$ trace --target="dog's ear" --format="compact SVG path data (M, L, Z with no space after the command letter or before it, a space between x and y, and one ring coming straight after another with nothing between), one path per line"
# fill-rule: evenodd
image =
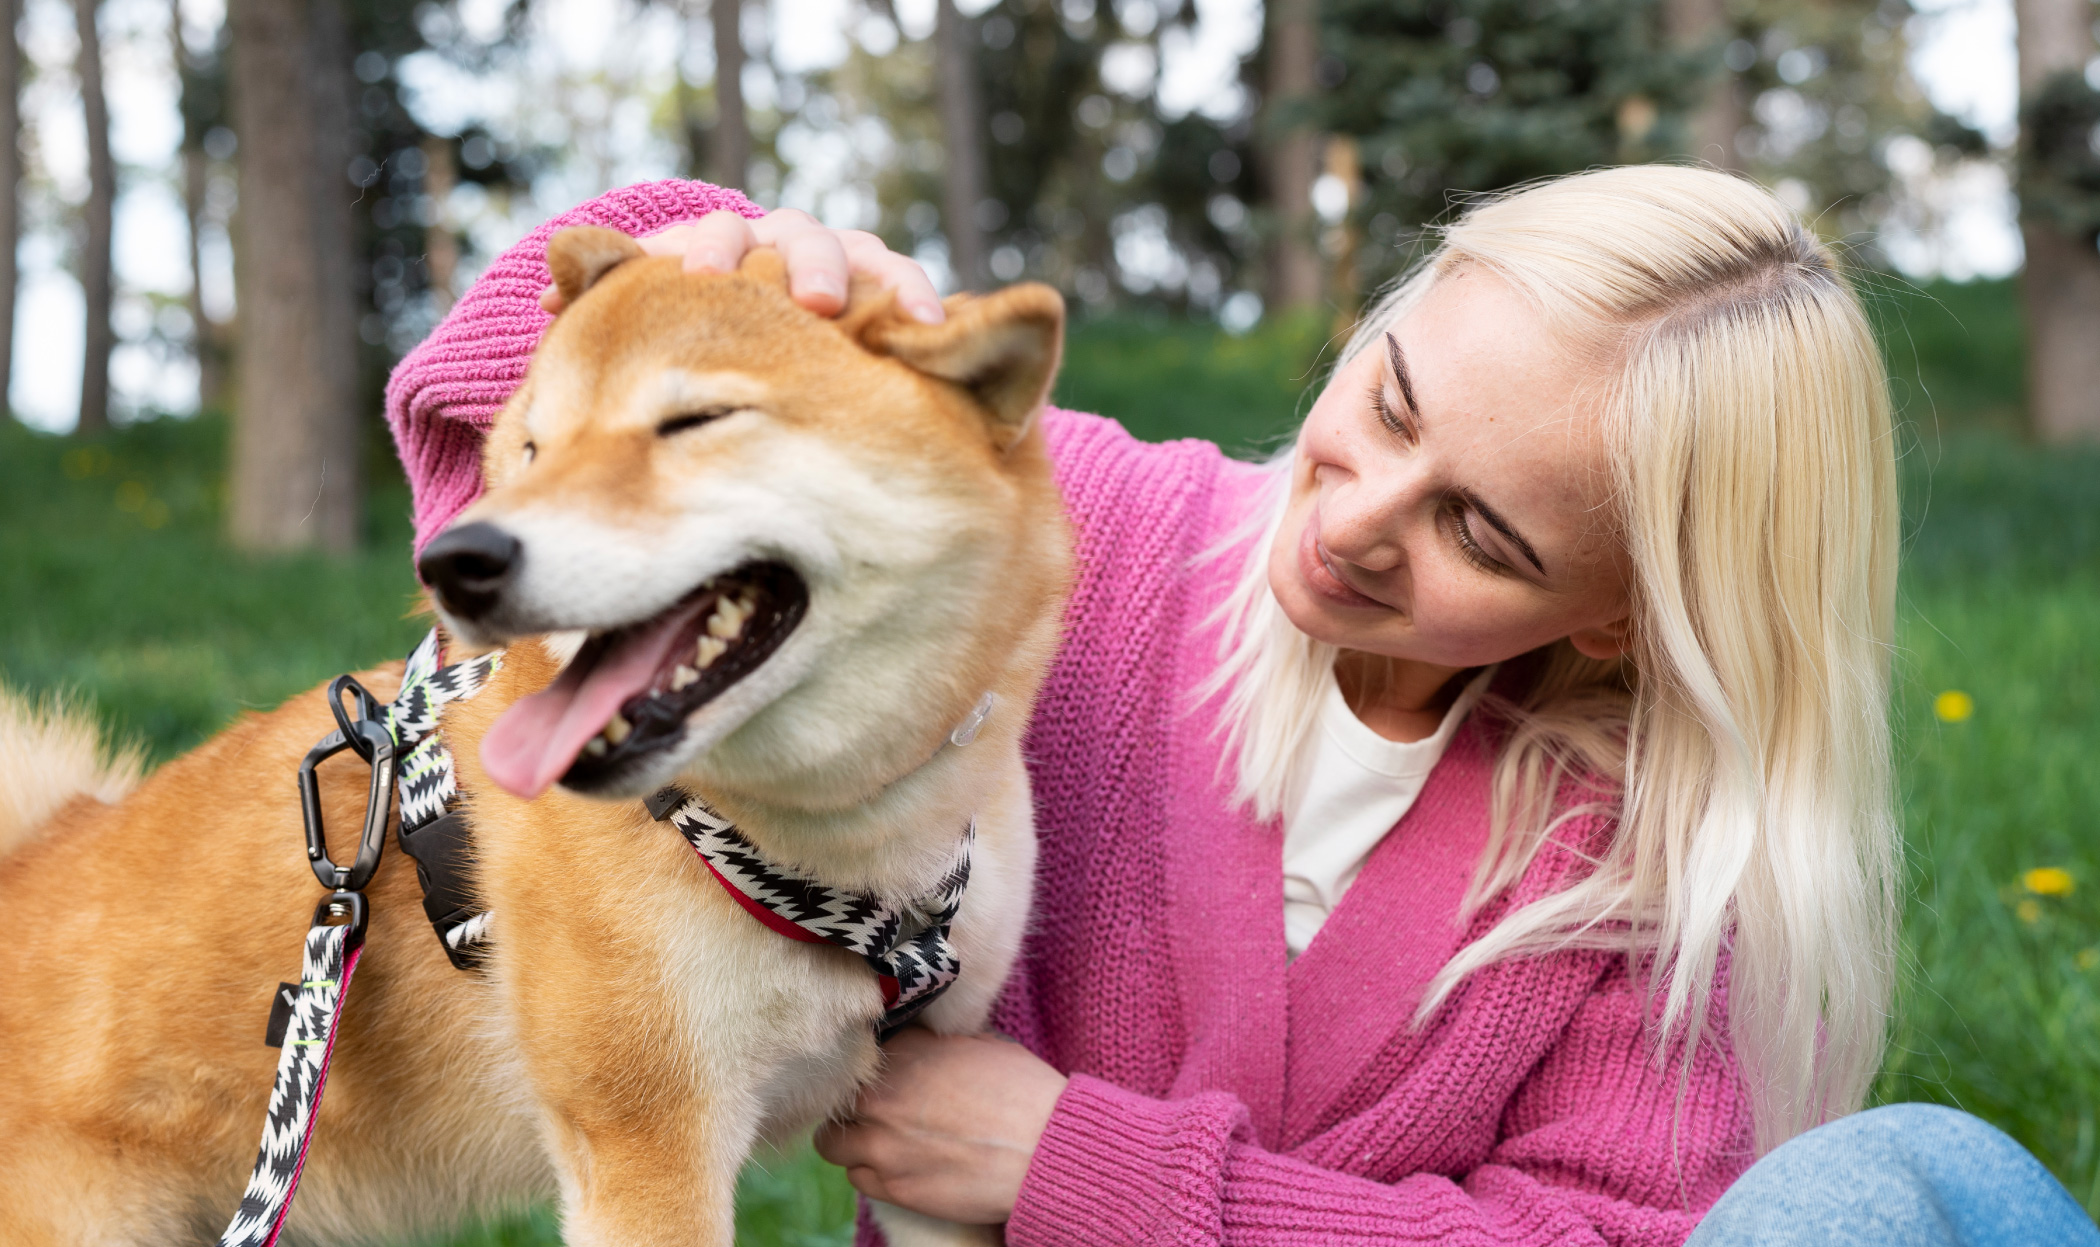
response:
M608 272L625 261L642 257L644 253L634 238L615 230L592 226L577 226L561 230L550 238L547 248L548 265L565 305L571 305Z
M996 443L1008 449L1019 441L1048 396L1060 360L1065 316L1063 300L1055 289L1039 283L1024 283L984 296L957 295L945 301L948 317L942 324L928 325L896 315L876 317L860 332L864 344L921 371L958 384L972 392L986 409Z

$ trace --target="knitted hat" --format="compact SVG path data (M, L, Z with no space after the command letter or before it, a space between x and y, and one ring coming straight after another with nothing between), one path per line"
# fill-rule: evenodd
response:
M544 223L492 262L436 329L393 370L386 391L386 416L412 490L416 553L482 492L480 449L493 418L524 378L531 354L552 318L537 302L552 280L545 258L546 241L560 228L596 224L640 237L724 209L755 219L764 213L741 193L696 181L668 180L614 190Z

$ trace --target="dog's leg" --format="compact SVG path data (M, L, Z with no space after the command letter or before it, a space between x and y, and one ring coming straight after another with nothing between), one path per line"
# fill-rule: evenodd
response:
M564 1242L573 1247L728 1247L734 1240L734 1190L740 1166L752 1143L752 1114L733 1086L726 1087L697 1067L691 1043L649 976L602 956L584 956L558 970L544 964L531 979L514 983L525 1062L546 1122L548 1142L562 1193Z
M561 1172L563 1241L570 1247L730 1247L734 1240L734 1196L737 1171L748 1144L727 1147L701 1108L650 1097L674 1120L598 1120L587 1126L575 1121L560 1131L556 1151Z

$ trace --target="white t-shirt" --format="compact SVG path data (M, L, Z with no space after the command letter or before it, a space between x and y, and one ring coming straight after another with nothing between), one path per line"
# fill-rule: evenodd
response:
M1447 711L1436 733L1416 742L1395 742L1380 736L1355 715L1330 674L1313 743L1283 814L1284 915L1287 949L1292 958L1304 951L1338 904L1374 848L1411 808L1457 729L1483 694L1495 669L1487 668L1471 679Z

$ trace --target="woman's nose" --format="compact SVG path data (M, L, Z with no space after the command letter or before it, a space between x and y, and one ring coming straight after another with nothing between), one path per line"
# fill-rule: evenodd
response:
M1328 554L1376 574L1390 572L1407 561L1403 537L1411 500L1405 485L1395 482L1374 482L1359 478L1330 491L1320 506L1320 542Z

